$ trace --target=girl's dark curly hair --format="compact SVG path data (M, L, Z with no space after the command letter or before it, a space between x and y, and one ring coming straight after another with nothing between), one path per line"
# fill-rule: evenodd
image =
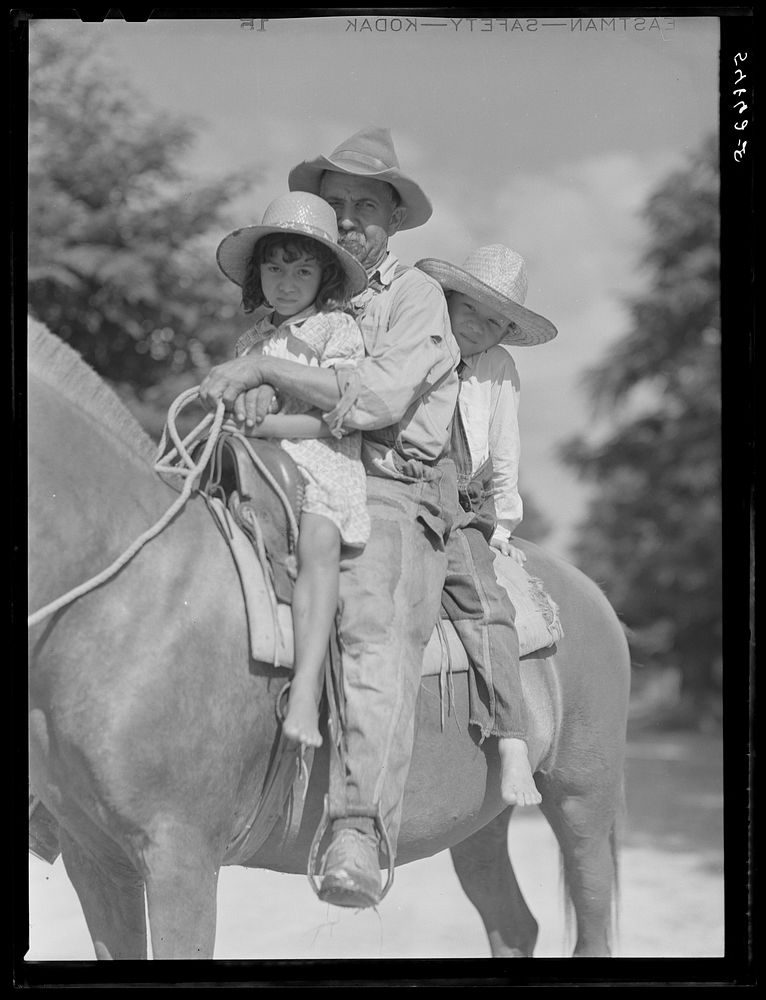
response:
M262 238L256 243L247 266L242 288L242 299L244 311L248 313L266 303L260 280L260 265L270 260L275 251L281 250L286 261L292 263L304 255L313 258L322 267L322 278L315 302L318 311L325 312L345 309L351 297L348 279L335 254L323 244L307 236L289 233L273 233Z

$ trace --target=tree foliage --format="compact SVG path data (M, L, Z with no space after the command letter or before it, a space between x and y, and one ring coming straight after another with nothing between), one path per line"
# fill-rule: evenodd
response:
M575 550L578 563L603 586L633 633L634 656L639 663L678 670L684 706L696 714L717 703L721 660L722 584L719 220L717 145L711 137L689 160L687 167L669 177L650 198L643 213L649 235L642 261L649 278L646 291L628 302L630 330L587 378L595 413L607 418L611 427L596 440L579 437L565 445L563 459L594 487L594 495Z
M30 42L28 282L30 312L70 343L106 378L134 396L138 408L162 386L174 386L179 377L206 371L211 362L229 352L237 303L236 293L214 265L215 238L233 226L224 218L228 204L249 186L245 178L233 175L208 182L190 178L182 167L197 135L191 122L153 110L110 66L98 48L42 24L34 24Z

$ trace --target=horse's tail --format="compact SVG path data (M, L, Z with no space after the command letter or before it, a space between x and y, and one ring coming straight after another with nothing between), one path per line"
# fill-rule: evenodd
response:
M563 947L564 953L571 953L576 933L576 917L570 881L563 852L559 848L559 881L562 909L564 916L564 936Z
M620 792L619 806L611 827L609 835L610 848L613 872L612 899L611 932L611 939L610 943L618 941L620 928L619 923L621 898L620 893L621 889L620 868L620 852L623 838L626 816L626 806L625 785L623 776Z

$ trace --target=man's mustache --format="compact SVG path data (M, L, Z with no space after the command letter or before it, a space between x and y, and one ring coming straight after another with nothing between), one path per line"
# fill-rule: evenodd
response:
M367 246L367 242L365 236L361 233L354 231L347 233L339 234L338 244L344 249L352 253L366 250Z

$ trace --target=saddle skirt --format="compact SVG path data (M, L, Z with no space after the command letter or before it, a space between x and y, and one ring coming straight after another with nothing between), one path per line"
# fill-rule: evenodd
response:
M228 510L239 529L266 567L270 588L280 603L290 605L297 570L296 551L298 526L303 499L303 479L293 459L277 443L267 439L247 439L224 431L216 443L211 459L200 481L200 489L207 499L221 501L218 511ZM229 536L230 527L226 527L219 515L219 523ZM237 538L234 542L239 549L242 540Z

